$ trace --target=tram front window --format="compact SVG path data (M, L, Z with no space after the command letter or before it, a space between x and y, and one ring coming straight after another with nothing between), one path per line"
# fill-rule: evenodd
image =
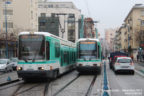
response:
M45 58L45 43L44 36L38 35L23 35L19 37L19 59L22 60L34 60L32 61L39 60L44 60Z
M81 42L80 41L79 48L79 58L84 59L96 59L97 57L97 46L96 42L91 42L93 41L89 42L83 42L85 41Z

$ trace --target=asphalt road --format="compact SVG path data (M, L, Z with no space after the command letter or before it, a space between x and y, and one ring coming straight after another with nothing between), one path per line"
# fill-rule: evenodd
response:
M108 62L106 63L107 67L107 74L109 83L110 91L112 96L144 96L144 77L141 76L137 74L133 75L127 74L120 74L116 75L113 71L109 69ZM43 96L43 93L45 88L46 82L36 83L25 83L21 81L20 83L16 83L7 85L2 87L0 87L0 96L12 96L15 91L17 91L16 94L18 96ZM55 96L85 96L86 93L93 79L94 75L82 75L75 80L63 90L58 94ZM48 87L48 92L47 96L52 96L56 93L68 83L72 80L77 77L78 73L77 71L73 71L73 72L68 73L53 81L51 81ZM102 96L102 92L103 76L103 72L102 70L102 74L97 76L93 86L91 92L90 96ZM2 78L9 75L11 76L15 73L10 73L0 76ZM138 66L135 68L143 68L139 66Z
M144 78L141 76L137 74L133 75L126 73L121 73L116 75L113 71L109 69L108 62L107 63L107 72L109 83L111 90L110 88L111 94L113 96L144 96Z

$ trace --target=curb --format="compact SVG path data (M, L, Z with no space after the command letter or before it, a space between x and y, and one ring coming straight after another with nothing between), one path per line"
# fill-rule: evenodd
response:
M104 62L104 67L103 74L103 78L102 91L102 95L100 96L111 96L110 91L109 83L106 69L106 62Z
M144 74L141 72L137 70L135 70L136 73L141 76L144 77Z

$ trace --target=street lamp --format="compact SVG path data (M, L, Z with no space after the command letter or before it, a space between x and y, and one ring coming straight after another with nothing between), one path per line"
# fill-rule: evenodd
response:
M7 35L8 31L7 33L7 4L11 4L11 2L9 1L5 1L5 25L6 37L6 58L8 58L8 48Z

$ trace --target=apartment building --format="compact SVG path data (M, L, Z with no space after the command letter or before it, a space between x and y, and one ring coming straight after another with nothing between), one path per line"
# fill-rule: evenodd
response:
M38 31L38 17L37 13L38 7L38 0L0 0L0 45L1 43L0 50L0 57L5 57L6 49L5 47L6 33L9 35L7 35L8 47L8 57L16 56L17 52L17 41L18 33L22 31Z
M144 46L142 46L144 43L144 5L142 4L135 4L128 14L124 21L126 23L124 24L125 26L126 33L124 34L128 34L124 36L127 36L127 39L126 39L128 43L128 47L132 49L132 53L130 54L134 54L133 55L136 59L137 52L138 54L138 50L141 46L143 48Z
M114 45L115 41L114 43L115 37L115 33L117 29L118 28L114 29L110 28L111 29L106 29L105 32L105 39L109 47L110 51L115 51L114 48L115 46Z
M3 6L0 9L0 22L1 20L0 24L0 28L1 32L4 32L5 30L5 19L7 19L7 26L8 32L11 32L17 30L24 31L28 30L33 31L38 31L38 20L37 13L38 7L37 9L38 0L1 0L0 2L0 6ZM5 11L6 9L6 13L5 15ZM5 3L8 2L10 3ZM6 17L8 18L5 18Z
M81 13L79 9L78 10L72 2L50 2L44 1L46 2L39 2L38 8L39 24L39 31L44 31L49 32L53 34L63 38L70 41L75 42L78 38L79 37L78 34L79 28L78 24L79 24L78 22L81 17Z
M84 38L96 38L96 29L94 27L94 22L92 18L85 18L84 21ZM97 35L98 35L98 34L97 33Z

